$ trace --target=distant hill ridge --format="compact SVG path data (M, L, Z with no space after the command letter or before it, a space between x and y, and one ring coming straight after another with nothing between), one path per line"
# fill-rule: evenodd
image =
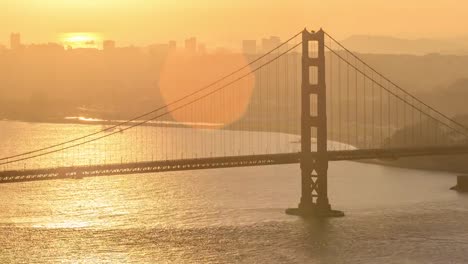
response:
M386 36L354 35L342 41L342 42L346 47L354 51L361 53L395 54L407 54L422 55L434 53L460 55L468 55L468 37L449 39L428 39L424 38L416 39L408 39Z

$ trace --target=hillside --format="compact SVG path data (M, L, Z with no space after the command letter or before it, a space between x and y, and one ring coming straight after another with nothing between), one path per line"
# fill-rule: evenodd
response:
M468 42L466 38L442 39L407 39L384 36L354 35L342 41L345 46L354 51L363 53L382 54L403 54L424 55L433 53L437 53L447 55L468 55Z

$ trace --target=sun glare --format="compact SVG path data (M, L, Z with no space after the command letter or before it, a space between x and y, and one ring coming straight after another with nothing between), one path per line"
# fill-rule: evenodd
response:
M62 34L60 38L62 43L67 47L75 49L76 48L98 48L99 44L102 40L101 36L100 35L96 33L83 32L79 32L77 33L68 33Z

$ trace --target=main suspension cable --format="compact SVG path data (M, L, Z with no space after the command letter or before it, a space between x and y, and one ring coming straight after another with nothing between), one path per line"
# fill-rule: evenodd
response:
M247 64L223 77L209 84L202 87L201 88L182 97L163 106L161 106L155 109L121 123L106 128L99 131L95 132L76 138L56 144L35 150L7 157L0 158L0 161L5 160L11 159L32 154L54 148L78 141L89 137L97 135L104 132L111 131L117 128L128 124L138 120L149 115L153 114L166 108L182 101L207 89L223 81L247 68L264 58L271 54L285 45L298 36L303 32L301 31L268 52L264 54Z
M349 53L363 64L369 68L385 80L387 81L398 89L406 94L421 104L427 107L441 116L468 131L468 127L452 119L436 109L425 103L415 96L404 89L379 72L373 67L367 63L358 56L348 49L338 41L331 36L331 35L326 32L324 32L327 36L347 52Z
M299 43L290 48L286 51L282 53L270 60L259 66L250 72L245 74L230 82L197 98L192 100L177 107L171 110L136 124L127 127L121 130L117 131L95 138L79 143L69 146L28 157L4 162L0 164L0 166L3 165L14 163L31 159L44 156L62 151L96 141L126 131L135 127L138 127L147 123L174 112L203 99L230 86L235 83L256 72L270 64L291 51L303 43L299 41Z
M399 95L395 93L380 83L373 79L368 75L359 69L336 52L326 45L324 46L328 49L348 65L361 74L385 90L390 96L390 94L397 98L404 103L408 105L416 110L421 112L425 115L431 118L449 128L466 137L468 137L468 131L459 131L459 129L453 127L446 123L439 120L427 113L426 113L412 105ZM448 120L456 124L458 123L456 122L451 119L447 117L444 117ZM425 105L429 109L436 112L437 111L433 109L429 106ZM465 127L461 125L461 127L466 129ZM380 76L384 79L385 77Z

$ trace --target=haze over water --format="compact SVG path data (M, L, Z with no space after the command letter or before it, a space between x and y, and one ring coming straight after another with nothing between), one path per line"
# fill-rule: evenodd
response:
M373 0L248 0L226 1L196 0L0 0L0 263L332 263L459 264L468 263L468 194L449 189L457 183L456 171L468 172L468 118L468 30L468 1L454 0L377 1ZM285 208L298 208L302 184L321 197L323 169L328 166L328 194L332 208L347 214L341 218L303 218L285 214ZM376 160L328 162L318 156L308 160L308 138L312 138L312 152L317 152L316 137L327 141L327 151L346 159L370 157ZM316 203L315 207L304 199L298 213L340 214ZM288 162L299 153L301 164L209 169L205 167ZM140 174L87 177L82 176L110 174L136 172ZM168 169L177 171L154 173L140 173ZM430 155L396 159L404 155ZM68 175L69 179L51 179Z
M0 262L5 263L250 263L376 263L463 263L468 261L465 251L468 244L468 227L464 224L468 219L468 196L448 190L456 181L453 173L403 169L353 162L331 162L329 172L330 200L334 207L346 211L346 217L337 219L307 220L285 214L283 209L296 206L300 195L300 170L298 164L290 165L161 173L10 184L4 184L0 193L0 238L3 242L0 251ZM34 132L49 131L51 125L13 122L1 122L19 135L7 142L24 141L19 132L26 127L35 127ZM58 133L68 131L78 125L53 125ZM83 129L94 130L97 126L79 125ZM43 138L41 134L31 134L30 137ZM0 151L0 156L9 155Z

